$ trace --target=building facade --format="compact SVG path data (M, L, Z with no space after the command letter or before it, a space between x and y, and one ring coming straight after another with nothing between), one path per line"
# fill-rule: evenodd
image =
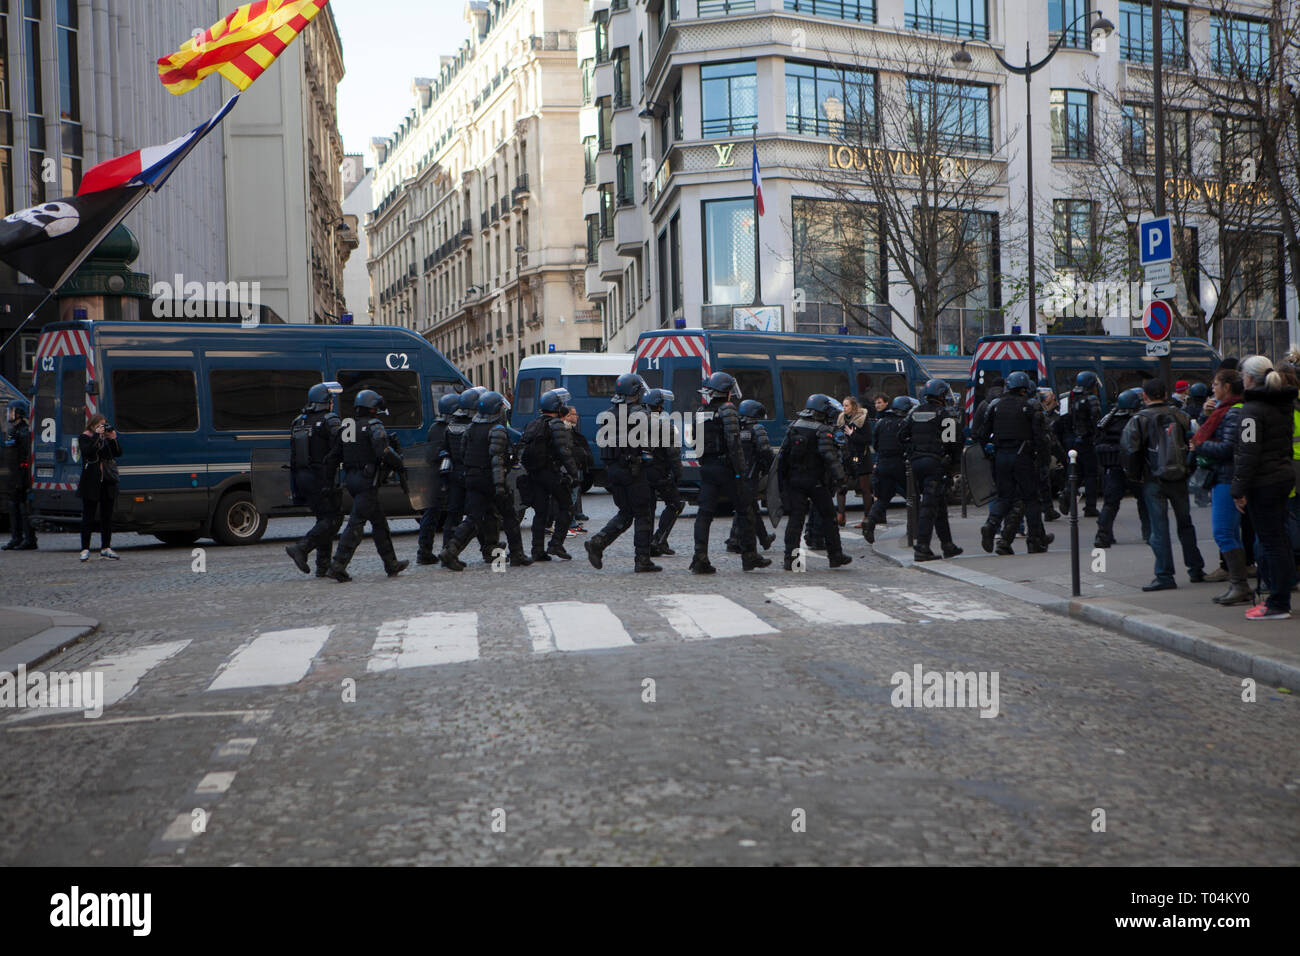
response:
M353 315L355 324L371 324L371 290L367 261L369 257L369 242L362 224L373 208L373 170L366 167L364 157L359 154L348 154L342 168L343 201L342 212L358 241L358 246L349 257L343 275L343 285L346 310Z
M641 332L675 325L892 335L919 350L970 355L979 335L1014 330L1132 334L1147 296L1124 250L1110 249L1152 213L1138 186L1124 201L1101 194L1095 165L1121 155L1150 179L1151 5L1136 0L592 0L579 46L583 82L584 212L587 228L586 294L598 308L608 351L630 351ZM1281 240L1267 214L1247 200L1235 210L1234 236L1259 233L1256 242L1232 247L1207 201L1178 207L1192 262L1174 272L1181 306L1213 312L1215 301L1232 296L1211 336L1226 352L1279 351L1294 338L1296 304L1283 275ZM1228 10L1166 4L1166 101L1190 131L1206 112L1193 91L1189 50L1221 58L1228 35L1242 48L1268 43L1267 4L1246 0ZM885 215L906 218L928 200L907 184L910 171L945 170L931 184L983 170L937 201L960 205L956 240L922 244L907 253L886 238ZM1211 133L1185 133L1167 176L1203 200L1205 169L1226 169L1232 120L1216 116ZM1026 46L1040 59L1059 38L1060 51L1032 80L1007 75L988 47L1021 65ZM945 275L923 319L916 280L923 251L931 252ZM1027 295L1028 211L1033 208L1038 306L1031 318ZM1034 196L1029 198L1026 109L1032 107ZM1087 26L1099 11L1118 28L1104 39L1091 36ZM756 216L752 156L761 164L765 214ZM1224 172L1223 190L1249 190ZM869 173L872 168L901 171L893 180ZM970 61L953 61L964 40Z
M454 54L441 56L436 76L413 81L414 105L400 128L389 138L375 140L374 209L367 222L374 322L413 328L432 342L472 379L503 390L512 386L519 362L526 355L555 350L600 349L601 323L583 295L584 227L578 200L582 189L579 133L580 79L575 41L586 11L580 0L475 0L464 7L469 36Z

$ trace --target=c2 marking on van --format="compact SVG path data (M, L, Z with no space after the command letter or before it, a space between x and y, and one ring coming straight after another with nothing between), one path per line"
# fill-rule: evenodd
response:
M54 356L44 356L41 361L41 371L46 372L53 372L55 368Z
M390 370L409 370L409 359L407 353L390 353L386 356L385 363Z

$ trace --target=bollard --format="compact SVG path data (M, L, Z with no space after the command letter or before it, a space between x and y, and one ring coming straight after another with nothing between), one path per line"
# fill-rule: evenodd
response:
M906 482L905 486L906 492L907 514L907 546L910 548L915 546L916 526L916 490L910 461L905 461Z
M1077 464L1078 450L1071 450L1068 454L1069 461L1068 472L1068 482L1070 498L1070 531L1072 596L1077 597L1081 596L1079 546L1078 515L1078 469Z

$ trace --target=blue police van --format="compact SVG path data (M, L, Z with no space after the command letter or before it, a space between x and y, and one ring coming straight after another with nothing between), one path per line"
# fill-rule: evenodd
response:
M390 414L384 425L406 448L424 441L439 395L468 387L469 381L436 349L414 332L396 327L267 325L254 327L202 323L77 321L46 325L38 344L33 407L35 514L47 523L71 525L80 522L81 503L75 494L81 471L78 438L91 414L101 412L118 431L123 448L115 528L154 535L166 543L187 545L207 535L226 545L252 544L264 535L269 517L308 514L288 499L288 427L304 406L308 389L321 381L338 381L343 387L338 411L348 418L357 392L373 388L385 398ZM271 506L254 504L252 464L259 455L272 466L286 491ZM395 486L381 494L390 515L413 514L412 502Z
M810 394L823 393L840 400L851 394L867 407L873 395L918 397L930 374L912 350L894 338L769 332L690 329L646 332L638 338L633 369L652 387L668 388L676 396L671 411L688 414L700 408L698 391L705 376L721 370L735 377L744 398L756 399L766 407L770 417L764 423L773 445L780 445L789 422L798 416ZM683 453L684 479L690 487L698 484L698 463L689 447Z
M1013 371L1026 371L1035 382L1045 379L1057 394L1069 393L1080 371L1093 371L1099 375L1103 408L1120 393L1158 375L1160 358L1148 354L1148 340L1143 336L999 335L982 337L976 344L965 401L967 424L995 377L1004 379ZM1221 357L1206 341L1194 338L1169 339L1171 368L1174 379L1209 384L1221 362Z

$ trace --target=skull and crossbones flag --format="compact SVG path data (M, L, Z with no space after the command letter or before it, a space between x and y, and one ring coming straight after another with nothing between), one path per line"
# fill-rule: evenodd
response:
M52 291L57 290L104 238L135 206L150 191L149 186L141 184L114 188L82 196L68 197L19 211L0 219L0 259Z

